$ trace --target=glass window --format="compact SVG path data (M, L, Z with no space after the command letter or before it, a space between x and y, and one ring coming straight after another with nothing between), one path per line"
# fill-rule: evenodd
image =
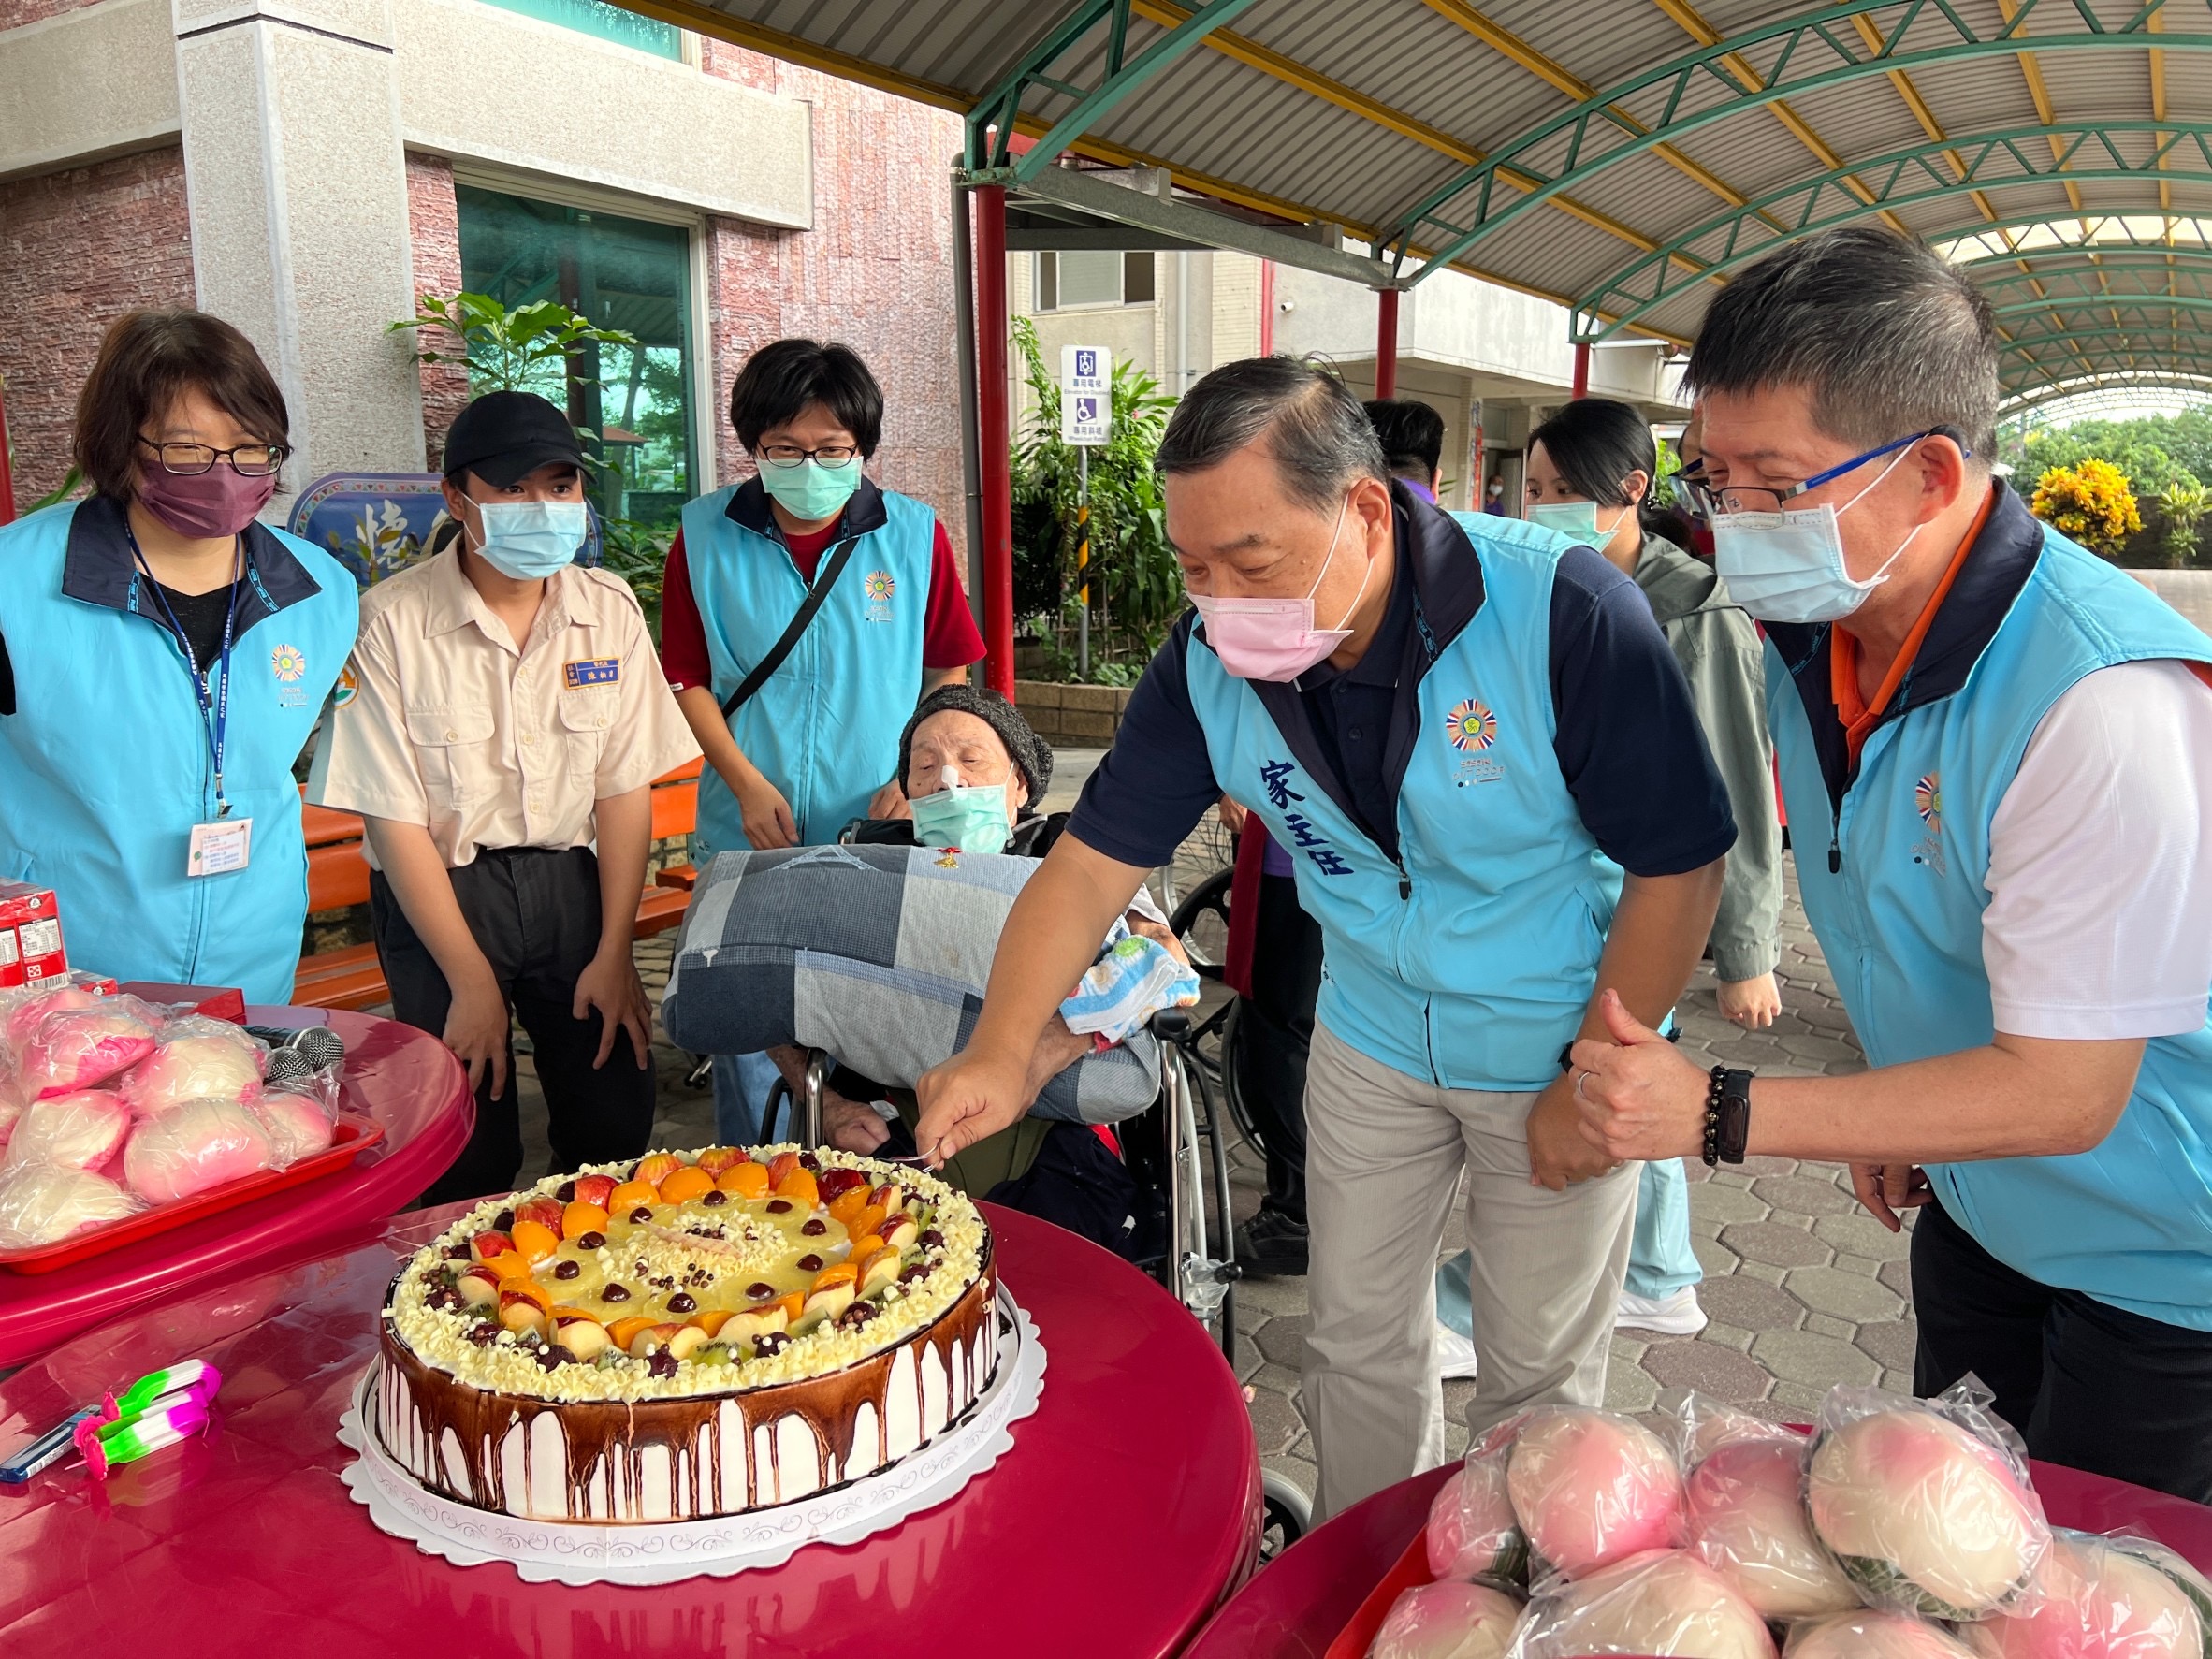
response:
M690 233L685 229L564 207L464 185L457 187L463 286L514 308L543 299L557 299L603 327L624 330L637 339L636 347L587 345L570 360L565 376L557 365L546 365L537 390L568 410L572 423L598 439L604 466L591 493L603 515L654 525L671 524L698 487L692 412L694 351L690 287Z
M1048 312L1069 307L1151 303L1155 298L1154 259L1151 253L1118 253L1097 251L1040 252L1036 256L1035 311Z
M1123 255L1123 302L1128 304L1151 303L1156 298L1154 255L1151 252L1128 253Z
M668 59L682 60L681 32L677 26L633 13L604 0L491 0L492 5Z

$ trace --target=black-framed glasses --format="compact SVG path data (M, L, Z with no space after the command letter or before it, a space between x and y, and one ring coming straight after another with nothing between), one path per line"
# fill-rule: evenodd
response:
M157 444L141 436L138 442L154 451L164 470L177 475L196 475L208 473L218 460L227 460L241 476L267 476L276 473L292 450L283 445L249 444L222 449L196 444Z
M1716 515L1781 512L1784 503L1821 487L1866 464L1933 436L1946 436L1958 444L1962 455L1972 456L1962 432L1950 426L1937 426L1890 442L1789 487L1712 485L1704 478L1703 458L1676 475L1676 486L1695 517L1709 520Z
M835 444L808 449L787 444L763 445L759 452L760 458L767 464L785 469L795 468L811 459L822 466L839 468L851 464L859 456L858 448L851 445Z

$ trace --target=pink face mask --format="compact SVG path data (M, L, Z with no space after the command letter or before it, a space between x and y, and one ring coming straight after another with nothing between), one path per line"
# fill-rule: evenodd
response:
M203 474L172 473L155 462L141 468L138 497L155 518L181 536L206 539L235 535L243 530L274 495L277 476L251 476L240 473L227 459L219 459Z
M1229 673L1239 678L1278 682L1292 681L1317 663L1351 634L1351 628L1316 629L1313 598L1332 561L1348 505L1348 496L1341 508L1328 555L1310 592L1302 599L1189 596L1206 627L1206 640ZM1359 589L1341 620L1347 623L1362 597L1373 561L1369 560Z

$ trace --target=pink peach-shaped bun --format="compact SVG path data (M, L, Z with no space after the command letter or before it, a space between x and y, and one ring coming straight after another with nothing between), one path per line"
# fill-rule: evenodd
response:
M33 1096L38 1098L93 1088L144 1058L156 1044L153 1027L130 1009L104 997L91 1007L47 1013L36 1020L21 1051L20 1075Z
M1507 1485L1513 1509L1533 1549L1562 1573L1573 1578L1644 1550L1680 1546L1684 1537L1683 1486L1674 1457L1655 1435L1629 1418L1591 1408L1544 1407L1531 1414L1515 1443L1508 1465Z
M1801 1448L1810 1438L1798 1429L1765 1419L1693 1392L1681 1409L1686 1430L1680 1442L1685 1468L1692 1470L1723 1447L1748 1441L1795 1441Z
M25 1108L7 1141L7 1162L10 1165L37 1164L98 1171L104 1169L123 1146L132 1120L120 1097L105 1090L87 1090L42 1098Z
M246 1108L231 1100L200 1100L182 1103L138 1124L125 1146L124 1169L130 1189L152 1204L165 1203L214 1187L269 1167L271 1148L267 1131Z
M187 1100L211 1099L250 1101L259 1093L263 1065L259 1049L241 1031L236 1035L196 1034L164 1039L153 1052L123 1077L118 1087L137 1115L151 1116Z
M31 1249L60 1242L83 1230L124 1218L141 1207L119 1185L105 1176L78 1169L38 1165L20 1165L0 1170L0 1250Z
M328 1148L335 1135L332 1122L315 1100L293 1091L280 1090L263 1095L247 1108L267 1132L270 1145L269 1168L282 1169Z
M1913 1616L1864 1608L1794 1624L1783 1651L1784 1659L1973 1659L1969 1650L1934 1625Z
M1964 1639L1978 1659L2203 1659L2207 1635L2196 1608L2178 1584L2147 1562L2089 1536L2057 1536L2038 1571L2036 1584L2041 1599L2029 1611L1996 1616L1964 1629Z
M1431 1573L1439 1579L1495 1576L1517 1579L1525 1556L1525 1543L1507 1495L1504 1459L1492 1457L1468 1460L1437 1492L1431 1507L1425 1532L1426 1552Z
M94 1007L100 999L90 992L69 983L48 990L26 989L7 1000L5 1017L0 1019L0 1041L11 1048L20 1048L27 1041L36 1022L48 1014Z
M1985 1617L2021 1593L2050 1541L2041 1504L1994 1448L1930 1409L1900 1407L1856 1418L1825 1435L1812 1455L1806 1487L1808 1508L1816 1536L1840 1558L1870 1604L1936 1618L1968 1620Z
M1444 1581L1411 1587L1400 1594L1368 1649L1368 1659L1505 1659L1521 1609L1514 1597L1486 1586L1456 1581Z
M1801 1498L1806 1442L1765 1437L1726 1442L1697 1465L1685 1486L1691 1550L1735 1587L1761 1616L1772 1620L1797 1619L1857 1608L1860 1599L1849 1579L1812 1536Z
M4 1152L22 1113L24 1106L0 1094L0 1152Z
M1682 1550L1657 1550L1632 1556L1565 1585L1531 1605L1512 1659L1584 1659L1588 1656L1634 1655L1640 1659L1774 1659L1775 1649L1764 1621L1717 1575Z

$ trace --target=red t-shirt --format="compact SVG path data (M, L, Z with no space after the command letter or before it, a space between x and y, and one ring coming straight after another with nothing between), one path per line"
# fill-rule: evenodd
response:
M941 521L935 525L930 583L924 615L924 664L929 670L959 669L984 657L985 648L968 607L957 561ZM662 658L664 674L673 690L711 686L711 663L703 624L690 583L684 544L680 530L667 558L663 581ZM786 535L786 545L802 577L811 585L820 560L838 529L835 524L816 533Z

